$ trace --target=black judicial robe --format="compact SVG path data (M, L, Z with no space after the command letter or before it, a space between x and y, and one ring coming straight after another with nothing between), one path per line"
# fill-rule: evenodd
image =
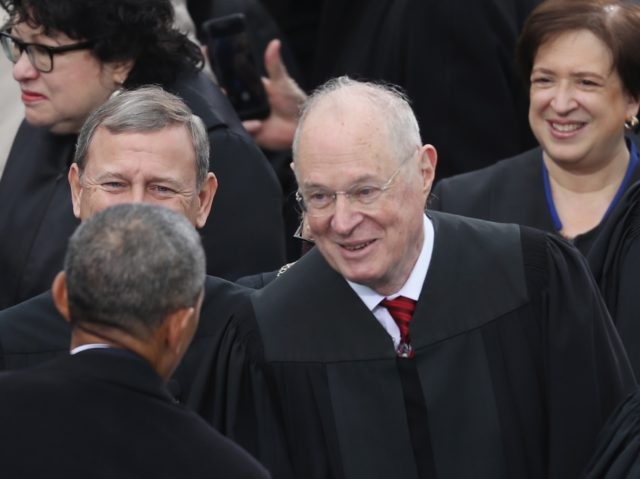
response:
M542 149L538 147L513 157L506 159L485 168L441 180L434 187L428 203L430 209L476 218L505 223L514 223L532 227L550 232L556 232L545 195L542 165ZM587 254L600 231L602 223L591 230L574 238L572 242L583 254ZM640 179L640 165L631 174L627 187Z
M597 448L584 476L585 479L631 479L640 477L640 390L625 401L615 412L605 426L599 436Z
M588 261L627 352L630 362L637 377L640 375L640 183L638 182L629 188L618 206L605 223L599 236L588 255Z
M207 256L207 272L228 279L278 268L285 262L284 228L282 214L282 191L274 172L259 149L244 130L228 101L214 84L203 73L181 76L176 83L165 88L180 97L206 124L211 145L211 170L216 174L219 184L211 214L202 232L203 242ZM15 138L5 170L0 181L0 309L16 304L49 289L54 277L61 269L68 238L79 222L73 215L67 174L74 152L76 135L59 136L23 122Z
M29 370L0 374L0 475L9 478L130 478L205 478L268 479L269 475L251 456L218 433L194 413L175 403L159 376L145 360L128 351L109 349L94 349L63 357Z
M465 478L575 478L590 458L597 434L614 407L636 386L617 334L582 256L562 239L525 227L498 224L431 212L435 233L433 256L410 330L416 358L396 359L391 338L339 274L330 268L317 250L312 250L276 280L252 295L251 303L229 323L227 333L196 378L190 404L216 427L255 453L276 477L323 478Z
M0 311L0 370L15 370L34 366L55 358L68 355L71 329L68 324L55 308L50 290L15 306ZM191 384L204 354L219 340L233 312L243 301L252 290L215 277L207 276L205 283L205 293L198 327L191 343L169 384L172 394L180 400L184 400L189 396Z

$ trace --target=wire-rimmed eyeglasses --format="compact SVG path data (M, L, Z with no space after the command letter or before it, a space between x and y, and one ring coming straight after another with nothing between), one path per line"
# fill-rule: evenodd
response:
M20 58L22 53L26 51L28 59L33 67L40 72L45 73L52 72L54 64L53 59L55 55L67 52L91 48L95 41L90 40L68 45L56 47L52 47L36 43L28 43L12 36L5 32L0 32L0 41L3 50L10 61L15 64Z
M364 206L370 205L380 198L382 194L392 187L393 182L398 175L402 168L414 155L405 158L383 185L362 184L355 185L344 191L332 191L327 189L315 187L303 192L299 190L296 193L296 199L303 211L312 216L323 216L331 214L335 208L338 195L343 195L353 204Z

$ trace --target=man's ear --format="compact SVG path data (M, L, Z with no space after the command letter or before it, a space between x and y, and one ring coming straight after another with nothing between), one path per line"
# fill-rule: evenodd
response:
M435 176L437 161L437 151L432 145L428 144L421 147L419 153L419 160L422 182L422 189L425 194L428 195L431 189Z
M198 195L199 202L198 209L196 216L196 228L202 228L205 224L210 213L213 201L218 185L216 177L213 173L209 172Z
M71 192L73 211L76 218L80 219L80 208L81 202L82 186L80 180L81 173L80 172L77 163L72 163L69 169L68 176L68 181L70 186Z
M176 356L180 358L188 346L192 338L190 336L194 330L190 326L190 322L195 312L195 307L182 308L168 315L165 321L166 332L165 339L168 349Z
M153 367L164 380L168 381L178 365L190 343L195 329L190 323L194 320L195 308L182 308L166 316L163 321L153 333L154 339L148 344L153 344L154 351L150 357L150 361Z
M58 311L65 319L68 323L70 320L69 308L68 301L68 291L66 283L66 276L64 272L59 272L54 279L51 290L54 303Z

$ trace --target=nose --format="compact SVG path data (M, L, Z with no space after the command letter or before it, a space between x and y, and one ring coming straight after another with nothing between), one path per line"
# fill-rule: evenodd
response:
M13 77L16 81L20 82L37 78L40 72L34 68L29 59L25 51L23 51L17 61L13 67Z
M562 82L554 89L551 104L552 108L559 114L564 114L569 112L577 107L577 102L575 98L575 92L573 87L567 82Z
M130 194L129 203L148 203L149 201L147 200L145 187L142 185L132 185Z
M335 202L335 208L331 220L331 228L337 233L344 236L349 235L362 220L363 216L360 212L356 210L350 200L344 195L337 195Z

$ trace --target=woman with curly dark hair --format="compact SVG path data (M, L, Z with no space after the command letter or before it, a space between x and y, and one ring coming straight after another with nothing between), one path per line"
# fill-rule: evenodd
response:
M5 54L14 63L13 76L20 86L26 117L15 138L0 185L0 310L46 290L61 266L67 239L77 224L72 212L67 175L77 133L88 115L119 89L129 89L148 84L157 84L182 98L207 126L212 149L211 169L221 183L215 202L215 211L203 230L209 273L232 279L247 274L274 269L284 262L281 189L269 164L244 130L224 95L201 71L203 56L199 47L173 27L173 9L169 0L111 0L107 2L88 0L0 0L0 6L9 13L10 21L0 35L0 40Z

